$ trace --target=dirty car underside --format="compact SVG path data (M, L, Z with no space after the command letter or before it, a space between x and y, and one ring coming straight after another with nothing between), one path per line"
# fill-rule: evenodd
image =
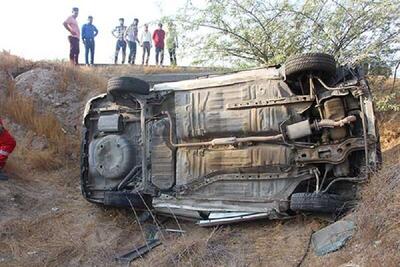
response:
M128 77L113 78L109 81L108 92L89 101L86 107L84 118L84 133L82 145L82 193L89 201L114 206L125 206L137 209L148 209L158 213L200 220L201 226L261 218L280 218L297 211L324 212L338 212L356 198L357 185L365 180L369 172L380 164L379 140L370 90L362 73L358 68L337 66L332 57L324 54L307 54L290 58L284 66L256 69L208 78L155 85L150 91L146 82Z

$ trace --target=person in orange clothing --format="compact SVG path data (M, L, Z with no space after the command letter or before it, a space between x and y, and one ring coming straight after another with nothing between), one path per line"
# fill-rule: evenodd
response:
M9 155L12 153L16 145L16 142L12 135L5 129L2 121L0 118L0 180L7 180L7 176L3 173L2 169L3 169L5 165Z

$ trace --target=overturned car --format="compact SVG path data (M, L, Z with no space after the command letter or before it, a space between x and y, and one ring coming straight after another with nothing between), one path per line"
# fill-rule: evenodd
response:
M336 213L344 210L356 199L358 184L366 180L370 172L378 167L381 161L379 139L370 89L362 71L356 67L338 66L332 56L319 53L311 53L291 57L283 66L276 66L193 80L159 84L152 88L144 81L129 76L109 79L107 94L99 95L88 102L85 110L83 130L81 172L81 186L84 197L91 202L114 206L124 206L136 209L148 209L156 213L198 220L200 225L206 226L262 218L283 218L295 212L319 212Z

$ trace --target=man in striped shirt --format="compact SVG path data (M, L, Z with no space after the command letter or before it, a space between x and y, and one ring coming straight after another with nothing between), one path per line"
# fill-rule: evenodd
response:
M5 165L9 155L12 153L16 145L16 141L15 140L9 132L4 128L2 120L0 118L0 180L5 180L8 178L7 177L2 171Z
M137 43L135 42L139 42L138 37L138 23L139 21L136 17L133 22L127 29L125 33L125 37L128 43L129 48L130 50L128 58L128 63L131 64L135 64L136 55L137 49Z
M122 49L122 64L126 63L125 62L126 54L126 50L127 44L125 40L125 35L124 37L127 28L124 24L124 18L120 18L119 21L120 25L115 27L115 28L112 32L113 36L117 39L114 64L115 63L116 65L118 61L118 55L120 50Z

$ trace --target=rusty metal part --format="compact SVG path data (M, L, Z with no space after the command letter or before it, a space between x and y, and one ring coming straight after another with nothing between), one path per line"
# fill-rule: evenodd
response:
M322 145L315 148L303 148L298 150L297 155L295 159L297 163L325 163L338 164L344 161L350 152L357 150L364 150L364 138L350 138L339 144L331 145ZM368 140L368 145L375 142L372 140Z
M281 98L270 99L262 100L253 100L244 102L232 103L226 105L227 109L230 110L259 107L271 106L289 104L303 103L308 102L312 103L315 99L315 97L306 95L302 95L298 96L292 96Z
M350 163L348 159L347 158L344 162L333 166L333 172L335 177L341 177L348 176L350 172Z
M181 147L196 147L207 146L228 145L232 145L240 143L249 142L266 142L277 141L282 140L283 136L282 134L271 136L255 136L240 138L234 137L220 138L216 138L210 141L203 142L183 143L178 144L173 142L173 129L172 118L169 112L166 111L162 113L168 116L169 124L170 124L169 129L170 134L169 138L170 142L170 145L176 148Z
M345 112L342 100L342 98L336 97L335 98L329 99L324 102L324 112L325 118L337 120L337 119L341 119L345 116Z
M356 121L356 117L352 115L350 116L348 116L340 120L334 121L336 120L326 119L319 121L314 122L313 127L318 130L319 129L325 128L329 128L342 127L346 125Z
M312 131L310 123L308 120L305 120L300 122L289 125L286 128L286 132L289 138L289 139L293 140L312 135Z
M334 98L330 99L329 99L324 102L324 117L325 119L336 120L340 120L344 118L345 116L345 111L343 103L341 98L337 97ZM346 137L347 135L347 130L344 128L340 128L336 129L333 129L329 130L329 134L332 140L340 140Z
M323 128L335 128L342 127L346 125L356 121L356 117L354 116L349 116L337 121L329 119L324 119L320 121L315 121L314 123L310 124L308 120L306 120L296 123L287 126L286 129L287 134L289 138L289 139L293 140L312 135L312 130L320 130Z
M358 86L350 86L334 87L330 87L325 84L319 77L315 77L325 89L330 90L342 90L353 89L357 89L360 87Z
M365 110L363 96L362 94L360 97L360 100L361 114L363 129L364 147L365 155L365 159L366 167L369 166L369 161L368 156L369 158L368 150L368 146L366 140L367 142L367 124L365 118Z

